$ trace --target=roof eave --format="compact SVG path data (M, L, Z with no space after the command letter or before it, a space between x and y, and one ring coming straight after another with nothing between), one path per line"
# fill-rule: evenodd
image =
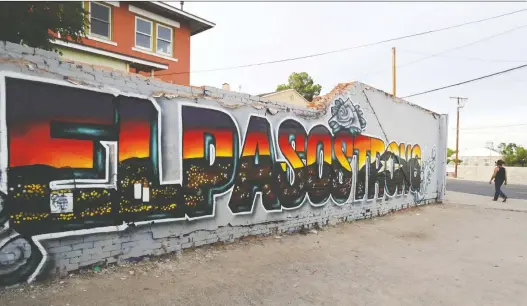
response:
M148 3L155 5L159 8L163 9L167 13L171 15L175 15L176 17L181 18L185 20L189 23L191 30L191 36L213 28L216 24L212 22L197 16L176 8L176 7L172 6L160 1L153 1Z

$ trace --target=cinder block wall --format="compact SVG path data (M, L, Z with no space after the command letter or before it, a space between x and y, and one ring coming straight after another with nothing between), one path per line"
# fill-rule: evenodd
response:
M366 155L348 156L354 177L349 186L351 195L346 202L334 202L334 196L322 204L307 199L295 208L271 210L262 206L261 197L257 196L251 211L235 211L229 206L232 189L214 199L212 212L197 217L173 218L163 217L159 219L119 219L119 200L112 199L108 208L110 224L95 226L91 225L53 228L56 216L60 215L67 219L66 207L62 214L53 214L50 210L49 186L44 186L46 197L38 213L27 213L18 219L16 213L21 207L10 204L15 195L8 175L14 166L7 164L7 158L2 158L1 180L3 196L0 208L0 221L5 222L0 232L0 267L20 267L13 272L0 274L0 283L7 285L23 281L32 281L38 276L67 272L95 264L113 263L143 256L180 252L184 249L219 242L231 242L241 237L253 235L272 235L381 215L411 206L441 201L444 193L447 128L447 118L415 106L361 83L352 83L339 86L324 99L329 102L322 111L283 104L247 94L226 91L212 87L188 87L165 83L158 80L61 60L55 53L0 41L0 88L4 112L6 103L16 94L5 78L48 84L49 96L41 96L39 103L49 104L53 109L54 94L66 87L98 92L155 101L159 105L161 134L159 147L163 155L161 180L170 181L182 176L180 143L174 142L181 134L177 120L183 120L179 104L216 109L219 113L229 114L239 127L241 151L250 117L260 116L270 123L274 142L281 122L290 117L302 124L308 132L318 124L330 129L328 122L339 117L333 108L338 104L359 106L361 112L356 111L354 120L350 119L342 124L368 141L384 144L380 150L355 143L355 149L377 152L381 156L393 141L396 155L400 153L397 148L412 146L419 161L406 169L414 181L409 178L405 183L409 191L390 196L380 191L388 179L378 179L378 186L371 191L367 191L366 180L361 181L359 164ZM11 127L4 113L0 119L4 127L1 133L1 155L6 156L12 148L7 139ZM83 221L90 218L73 207L72 219ZM366 193L362 199L357 196L360 187ZM284 161L284 156L276 149L276 158ZM368 197L369 192L376 193L372 199ZM379 160L379 167L385 164Z
M477 181L488 182L490 179L494 170L495 166L469 166L459 165L458 168L458 178L460 179ZM508 184L516 184L527 185L527 167L507 167L506 165Z

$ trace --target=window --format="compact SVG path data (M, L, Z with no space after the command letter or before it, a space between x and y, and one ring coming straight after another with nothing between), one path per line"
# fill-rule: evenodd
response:
M94 2L90 2L90 34L101 38L110 39L111 34L111 9L109 6L103 5L99 3Z
M158 24L157 27L157 45L156 43L157 53L158 53L171 56L172 54L172 29Z
M136 17L136 28L135 43L136 47L143 48L143 49L152 50L152 30L153 26L152 22Z

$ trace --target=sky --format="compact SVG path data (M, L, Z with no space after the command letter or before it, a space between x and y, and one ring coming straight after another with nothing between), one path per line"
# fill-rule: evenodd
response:
M191 37L191 71L241 65L288 58L355 46L486 18L527 8L527 2L517 3L390 3L328 2L184 2L184 10L216 23L214 28ZM401 97L474 78L527 63L527 10L513 15L436 33L328 55L276 64L211 72L191 73L191 85L220 87L225 82L230 84L232 90L255 94L275 91L277 84L286 83L291 72L307 72L322 88L321 94L327 93L340 82L359 81L391 93L391 47L397 47L397 65L421 60L397 69L397 96ZM487 142L493 142L495 147L502 142L513 142L527 147L527 100L527 67L516 71L476 82L406 99L411 102L436 112L449 114L449 147L455 148L456 102L449 97L458 96L469 98L460 114L460 150L485 146ZM526 124L522 126L502 127L515 124ZM442 55L423 59L437 53ZM174 6L179 7L179 2L171 2Z

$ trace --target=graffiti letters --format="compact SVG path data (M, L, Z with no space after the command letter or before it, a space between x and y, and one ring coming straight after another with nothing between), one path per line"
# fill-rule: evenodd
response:
M231 111L217 107L206 107L196 103L178 101L177 113L162 117L163 108L155 100L133 96L120 95L39 81L5 77L4 120L7 131L0 135L7 159L1 159L7 172L0 209L0 221L8 220L9 226L21 235L0 244L2 248L16 239L49 233L64 232L158 220L194 220L214 217L217 198L226 197L231 215L252 214L256 205L261 205L267 213L298 209L305 204L317 209L332 205L350 205L354 202L387 199L411 193L417 194L416 199L421 199L432 177L423 169L435 166L435 160L429 160L423 165L420 145L385 141L377 137L365 135L367 122L359 105L348 99L335 99L325 119L310 123L293 117L273 117L251 114L235 118ZM28 278L42 258L36 246L28 239L33 255L27 255L30 266L0 276L8 283L17 276ZM178 141L175 149L163 144L166 137L176 137ZM162 173L178 172L178 179L165 180ZM161 164L163 160L177 161L168 166Z

